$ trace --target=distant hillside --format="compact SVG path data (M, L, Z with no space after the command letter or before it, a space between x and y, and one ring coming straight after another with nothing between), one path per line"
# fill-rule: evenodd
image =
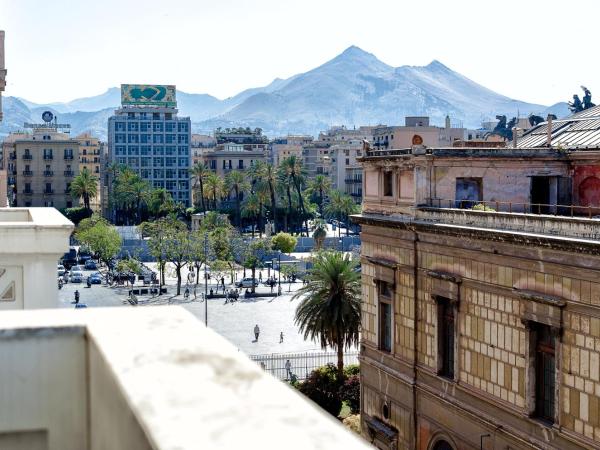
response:
M509 98L488 89L452 70L437 60L425 66L410 66L392 67L377 59L374 55L353 46L326 63L310 71L285 79L276 79L267 86L244 90L235 96L222 100L207 94L191 94L178 91L178 105L181 116L191 116L194 132L209 132L218 126L240 126L261 127L269 135L280 135L288 133L306 133L314 135L332 125L403 124L406 115L426 115L431 117L432 123L442 124L447 113L456 121L462 121L464 126L478 128L484 119L493 119L496 114L527 116L532 113L544 116L551 112L561 117L569 114L565 103L558 103L549 107ZM5 121L0 127L0 134L20 128L24 121L39 121L40 112L49 108L59 115L60 121L72 123L74 133L89 130L105 139L106 135L107 118L120 103L120 90L114 87L97 96L78 99L69 102L40 105L21 99L7 97L5 103Z

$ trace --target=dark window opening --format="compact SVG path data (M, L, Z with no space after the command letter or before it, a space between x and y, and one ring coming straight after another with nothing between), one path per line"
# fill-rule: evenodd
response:
M482 178L456 178L456 203L455 207L465 209L471 208L482 200Z
M392 288L390 284L383 281L378 281L379 313L379 349L390 353L392 349L392 298L393 300Z
M455 320L454 307L448 299L439 299L439 333L438 338L439 342L438 346L441 360L440 375L454 380L455 346Z
M535 176L531 178L531 204L532 213L541 214L546 214L549 212L550 194L550 177L544 176Z
M383 175L383 195L386 196L393 196L393 173L391 172L384 172Z
M535 330L536 342L535 351L536 393L535 412L537 417L549 422L554 422L555 408L556 367L555 364L555 340L551 328L546 325L537 324Z

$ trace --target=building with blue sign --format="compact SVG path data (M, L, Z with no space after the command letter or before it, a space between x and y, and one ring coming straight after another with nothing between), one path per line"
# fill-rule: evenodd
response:
M191 163L190 143L191 139L191 122L189 117L179 117L176 107L174 86L137 85L121 85L122 106L108 120L108 164L117 164L127 166L138 174L142 179L147 180L152 188L165 188L172 196L174 200L182 203L188 208L191 204L191 195L189 170Z

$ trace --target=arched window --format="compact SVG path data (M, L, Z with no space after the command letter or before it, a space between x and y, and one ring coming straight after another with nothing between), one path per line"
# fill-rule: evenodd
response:
M433 449L434 450L454 450L451 445L447 442L443 440L441 440L436 443Z

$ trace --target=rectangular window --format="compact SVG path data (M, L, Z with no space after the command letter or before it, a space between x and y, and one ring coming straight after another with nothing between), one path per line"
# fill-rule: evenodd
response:
M244 169L244 160L239 160L238 163L238 168L240 169Z
M554 422L555 410L556 365L555 364L555 339L553 335L551 327L543 324L535 324L535 353L536 391L535 412L537 417L549 422Z
M393 196L393 173L391 172L383 172L383 195L389 197Z
M441 298L438 301L438 309L439 317L438 322L439 326L438 337L438 346L440 362L440 375L452 379L454 378L455 352L455 321L454 306L449 299Z
M384 281L378 281L379 316L379 349L387 352L391 352L392 346L392 316L393 312L392 309L393 293L391 285Z

